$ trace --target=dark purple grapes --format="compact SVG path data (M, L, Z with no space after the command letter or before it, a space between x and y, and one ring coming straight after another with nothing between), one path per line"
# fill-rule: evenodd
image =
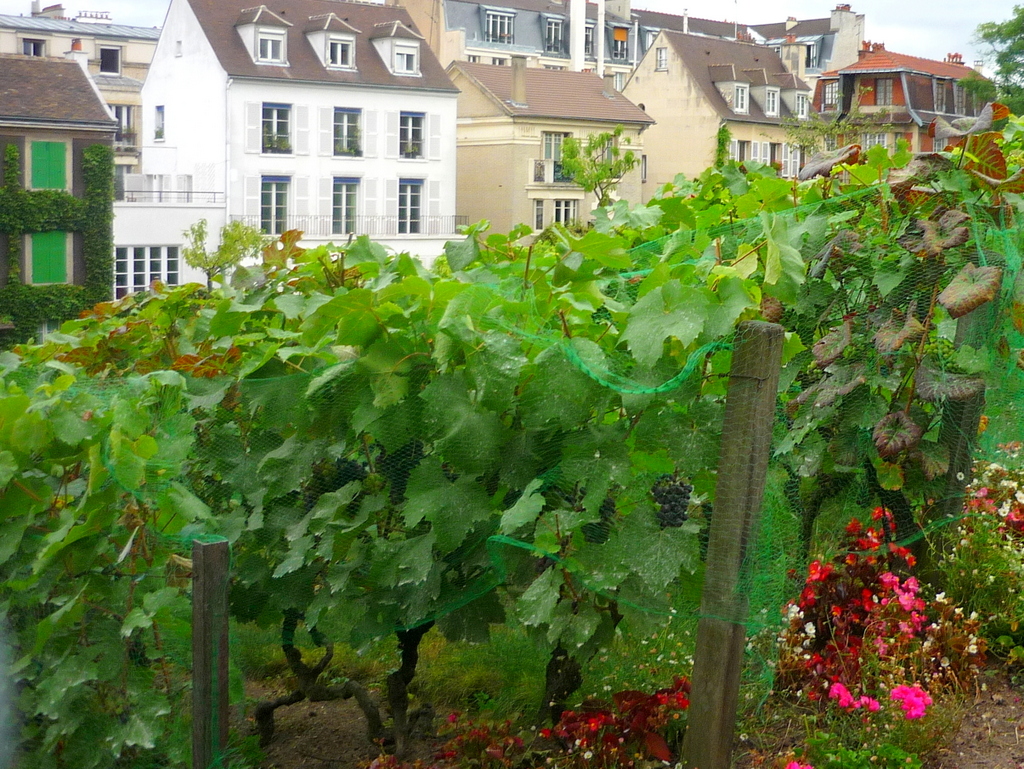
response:
M651 492L655 501L659 506L656 516L661 528L680 527L688 518L687 512L693 487L679 479L678 474L662 475L652 487Z

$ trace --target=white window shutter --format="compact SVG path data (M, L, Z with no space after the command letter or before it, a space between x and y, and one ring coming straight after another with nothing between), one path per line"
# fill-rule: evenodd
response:
M398 179L387 179L385 182L385 215L389 217L398 217Z
M768 142L761 142L761 162L767 164L771 162L770 145Z
M318 183L319 195L318 193L319 201L318 210L320 215L329 217L332 216L333 198L333 177L321 177Z
M739 146L738 140L732 139L730 142L730 159L734 160L738 160L739 158L738 154Z
M245 152L250 153L260 153L262 148L261 133L261 125L262 105L258 103L245 103Z
M306 176L298 176L294 178L295 194L295 204L293 213L297 216L305 216L310 214L310 178Z
M432 113L428 117L429 140L428 145L428 158L431 160L441 160L441 115Z
M378 215L378 179L369 178L364 180L362 185L363 195L363 209L367 217L374 217Z
M333 126L334 112L333 108L327 107L321 107L319 110L319 154L322 156L329 156L333 155Z
M244 191L244 202L243 213L248 216L254 216L258 217L260 214L260 191L261 181L260 177L250 176L245 178L243 183Z
M294 108L295 116L295 150L296 154L309 154L310 148L310 124L309 107L305 105L298 105Z
M756 141L752 143L751 161L760 161L760 143Z
M428 192L428 214L431 216L440 216L441 212L441 186L440 181L435 180L431 180L427 182Z
M376 157L378 153L378 112L371 110L367 110L362 112L362 149L364 157Z
M386 112L386 118L385 157L390 158L397 158L399 153L399 113L395 112Z
M788 143L782 143L782 168L781 172L782 176L786 177L790 176L790 149Z

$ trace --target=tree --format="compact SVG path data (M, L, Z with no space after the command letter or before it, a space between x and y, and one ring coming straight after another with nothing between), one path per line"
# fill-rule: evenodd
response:
M565 139L561 150L563 171L588 192L593 192L598 199L598 206L608 206L612 204L611 194L625 175L637 166L639 159L632 150L623 151L620 145L629 143L629 139L622 139L623 126L617 125L613 131L589 135L585 144L571 137Z
M220 229L220 246L214 251L207 251L207 219L201 219L183 233L188 242L183 251L184 259L189 266L203 271L207 278L207 286L212 288L213 278L235 267L246 259L257 256L267 243L267 237L258 229L239 221L232 221Z
M1002 22L987 22L979 25L976 31L976 41L990 46L996 63L995 78L1000 100L1007 105L1014 114L1020 114L1024 108L1024 6L1014 6L1013 18Z

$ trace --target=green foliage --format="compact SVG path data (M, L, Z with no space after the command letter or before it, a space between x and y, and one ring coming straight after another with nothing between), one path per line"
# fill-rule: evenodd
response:
M621 145L630 143L628 139L621 139L625 129L618 124L613 131L589 135L585 144L572 137L566 138L561 147L563 170L575 183L597 196L599 206L607 206L612 204L611 195L624 176L636 167L640 160L632 150L623 151Z
M719 168L723 166L728 162L729 156L729 150L732 139L732 135L727 124L723 122L716 133L716 143L713 167Z
M241 221L231 221L220 229L220 244L215 251L207 251L207 221L202 218L183 233L188 243L183 249L183 257L188 265L202 271L207 277L207 287L212 287L214 277L221 275L237 266L247 259L254 259L268 243L268 238L257 228L247 225Z
M920 769L922 762L917 756L889 743L883 743L877 746L849 748L837 744L837 736L826 733L818 733L809 743L809 757L816 769Z
M995 79L999 92L1000 101L1006 104L1014 114L1021 114L1024 110L1024 30L1024 6L1014 6L1012 17L1002 22L986 22L978 26L976 33L978 41L988 45L995 59L996 67Z

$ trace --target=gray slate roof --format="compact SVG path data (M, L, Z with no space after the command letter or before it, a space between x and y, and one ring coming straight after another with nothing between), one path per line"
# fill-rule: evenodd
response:
M85 37L93 37L113 39L139 39L157 41L161 32L159 28L139 27L111 24L87 23L42 17L29 17L0 14L0 27L47 33L65 33Z

